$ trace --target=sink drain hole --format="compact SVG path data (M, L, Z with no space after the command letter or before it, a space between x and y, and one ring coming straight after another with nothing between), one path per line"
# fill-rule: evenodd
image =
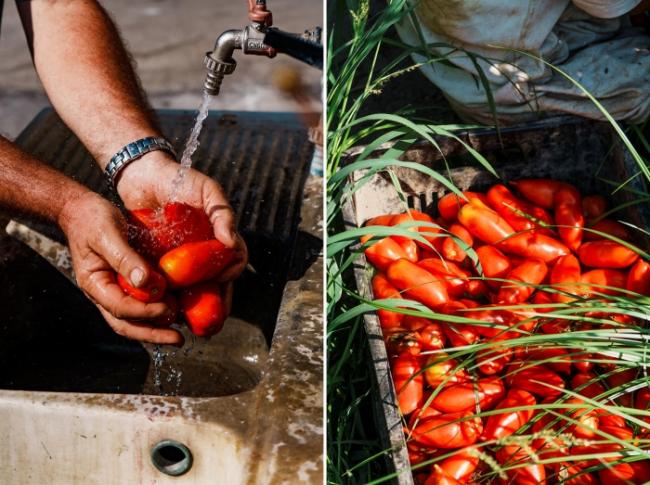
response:
M163 440L155 445L151 451L151 459L154 466L161 472L171 476L179 476L185 474L192 467L192 455L189 449L182 443L172 440Z

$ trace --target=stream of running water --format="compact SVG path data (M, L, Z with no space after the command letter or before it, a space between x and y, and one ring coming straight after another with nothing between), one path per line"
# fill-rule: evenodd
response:
M179 167L178 172L172 183L170 202L175 202L179 194L186 174L192 165L192 157L199 145L199 137L202 130L203 124L209 113L209 109L213 96L204 93L202 102L199 108L195 123L191 131L182 154ZM162 396L171 395L178 395L182 380L182 371L174 366L173 362L167 362L169 366L169 372L165 381L173 386L173 390L165 390L165 384L162 377L162 372L168 357L172 359L175 357L177 351L167 352L162 350L161 346L155 345L153 350L154 380L154 386ZM194 345L184 350L186 354L192 349Z
M202 102L199 108L195 122L182 154L179 169L175 179L173 180L172 185L170 201L174 202L177 198L186 174L192 165L192 157L199 145L199 137L202 130L203 124L209 113L210 104L214 96L204 93Z

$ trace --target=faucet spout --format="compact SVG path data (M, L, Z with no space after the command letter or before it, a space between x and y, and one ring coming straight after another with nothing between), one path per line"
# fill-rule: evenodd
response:
M204 86L204 93L214 96L219 94L221 85L225 76L233 73L237 64L233 57L234 49L241 49L244 35L244 30L229 30L224 32L217 38L213 51L207 52L204 60L204 64L207 70L207 74Z

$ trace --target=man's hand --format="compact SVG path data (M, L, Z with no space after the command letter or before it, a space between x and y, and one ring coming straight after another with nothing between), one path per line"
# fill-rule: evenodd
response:
M204 210L212 222L215 237L228 247L235 248L237 253L234 264L221 275L220 280L226 282L232 281L242 272L247 263L247 249L243 239L235 232L234 215L221 187L214 180L198 171L190 169L185 175L181 185L176 192L176 200ZM165 153L159 151L148 154L127 166L118 177L117 190L125 205L129 209L161 207L170 200L180 165Z
M116 283L116 273L120 274L136 287L146 284L151 269L145 260L130 247L126 239L126 222L116 207L95 193L89 191L67 202L59 214L59 224L67 236L78 286L96 305L108 323L116 333L132 339L160 344L183 345L183 337L178 331L168 328L160 328L150 323L152 319L165 317L172 310L163 303L146 304L126 295Z

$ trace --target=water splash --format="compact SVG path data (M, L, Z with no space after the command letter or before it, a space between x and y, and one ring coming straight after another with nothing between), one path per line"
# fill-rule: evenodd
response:
M175 202L179 194L180 189L187 171L192 167L192 157L199 145L199 137L202 130L203 124L209 113L209 107L214 96L204 93L202 102L199 108L195 123L188 139L181 157L179 170L175 178L172 183L171 196L170 198L172 202Z
M181 386L183 373L181 369L177 368L174 364L173 360L176 356L177 351L167 352L162 350L161 345L154 345L153 351L154 379L154 385L159 395L164 396L174 396L179 395ZM166 363L168 363L167 376L163 382L163 372ZM169 391L165 389L165 382L173 385L172 390Z

